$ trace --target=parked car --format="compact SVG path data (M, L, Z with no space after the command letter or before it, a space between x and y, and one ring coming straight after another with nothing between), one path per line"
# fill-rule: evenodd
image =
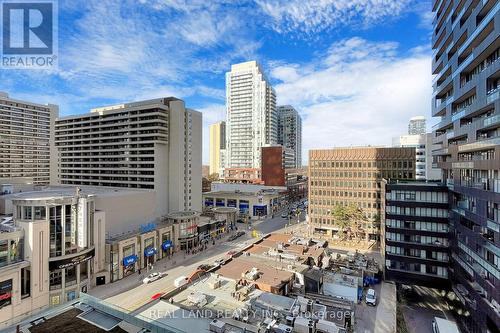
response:
M215 259L214 265L216 266L220 266L224 263L224 259L217 259L216 261Z
M205 270L205 271L210 269L211 267L212 269L212 266L208 264L201 264L196 268L199 270Z
M164 274L159 272L155 272L148 275L148 276L143 279L143 283L146 284L153 282L161 278L167 274Z
M231 250L227 252L228 257L229 256L232 256L237 253L239 252L235 250Z
M460 333L460 332L455 322L446 319L435 317L432 321L432 327L433 333Z
M369 305L376 306L377 300L377 298L376 293L374 289L369 289L366 294L365 299L366 304Z

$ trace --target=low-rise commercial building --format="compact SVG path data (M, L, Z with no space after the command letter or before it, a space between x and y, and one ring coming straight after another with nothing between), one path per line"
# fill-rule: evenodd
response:
M240 214L246 215L253 219L262 218L266 217L274 212L278 209L280 202L280 193L275 189L262 189L257 191L243 191L237 190L229 191L214 191L203 193L203 200L205 209L216 207L227 207L238 208Z
M94 277L105 270L104 238L105 232L105 213L95 209L95 195L81 192L77 190L73 194L41 191L18 194L12 199L14 215L5 219L1 226L0 245L2 255L0 259L0 277L1 293L0 322L5 325L48 307L75 299L82 292L86 292L95 282Z
M223 178L224 182L232 183L251 184L263 184L261 173L261 168L237 168L233 167L231 168L225 167L223 174Z

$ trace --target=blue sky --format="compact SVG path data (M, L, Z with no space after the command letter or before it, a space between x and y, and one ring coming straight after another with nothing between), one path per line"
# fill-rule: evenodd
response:
M293 104L303 116L303 149L306 163L308 149L356 145L390 145L391 137L405 133L408 119L415 115L426 115L430 123L431 82L431 55L430 46L431 22L430 1L412 0L136 0L122 1L89 0L85 1L59 1L59 67L53 71L27 70L0 70L0 91L9 92L10 97L60 105L60 116L87 112L93 107L155 97L174 96L184 99L189 107L202 111L204 119L204 163L208 162L208 124L225 118L225 74L231 64L254 59L260 62L276 90L279 104Z

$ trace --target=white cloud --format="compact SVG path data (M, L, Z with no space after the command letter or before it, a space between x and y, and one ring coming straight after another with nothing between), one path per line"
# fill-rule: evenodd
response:
M294 0L255 0L263 12L272 18L272 27L276 30L281 32L300 31L310 34L348 24L359 24L367 26L386 18L396 16L405 11L414 0L318 0L314 1Z
M398 57L397 52L397 44L390 42L377 43L357 38L353 38L334 44L322 58L305 65L306 69L303 73L299 64L282 65L273 69L270 76L280 79L281 83L275 86L279 103L296 105L302 112L303 120L303 156L307 158L308 149L358 145L391 145L391 137L404 134L410 117L423 114L430 118L431 85L430 58L429 53L420 53L417 48L406 57ZM291 71L293 75L282 75ZM364 52L364 47L371 52Z

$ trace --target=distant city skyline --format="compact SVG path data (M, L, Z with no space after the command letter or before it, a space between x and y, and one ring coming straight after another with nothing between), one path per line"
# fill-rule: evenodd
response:
M5 70L0 72L0 89L15 98L59 105L60 116L86 113L92 108L166 96L182 98L191 107L203 113L203 162L208 164L208 125L225 118L225 72L230 70L231 64L253 60L258 60L276 91L278 105L292 104L303 117L303 163L307 165L307 150L334 146L359 145L390 145L392 135L400 132L409 117L423 113L431 122L430 109L432 92L430 67L431 63L430 39L432 14L430 1L410 0L389 0L381 2L327 1L308 6L297 0L282 2L243 0L244 5L217 0L208 2L158 1L118 2L114 1L85 1L76 6L73 1L58 1L59 14L59 40L58 69L52 72L28 70Z

